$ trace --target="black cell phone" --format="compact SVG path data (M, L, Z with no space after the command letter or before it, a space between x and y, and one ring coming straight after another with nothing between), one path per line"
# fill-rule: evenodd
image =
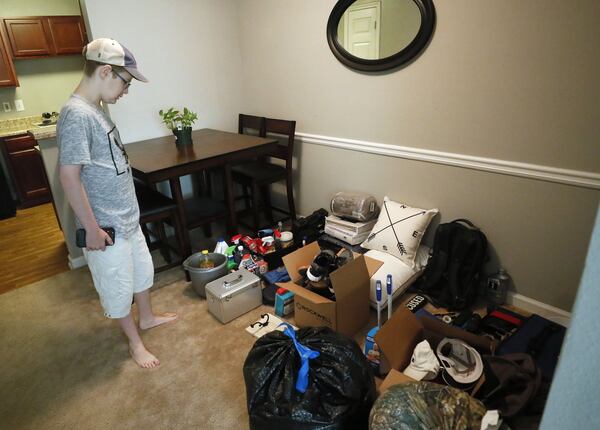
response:
M85 248L86 246L86 233L85 229L81 228L76 230L76 246L81 248ZM115 232L114 228L110 227L101 227L102 231L103 230L109 235L111 239L113 244L115 243ZM106 245L109 246L108 242Z

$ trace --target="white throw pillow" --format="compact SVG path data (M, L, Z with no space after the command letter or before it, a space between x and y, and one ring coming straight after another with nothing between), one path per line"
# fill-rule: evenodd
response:
M387 288L386 288L387 274L392 275L392 300L403 294L408 287L421 275L424 266L420 266L417 262L414 268L408 266L398 258L384 252L376 250L370 250L364 255L384 263L370 279L370 306L376 309L376 284L377 280L382 281L382 296L381 309L387 308ZM428 253L424 246L419 247L418 255ZM419 255L416 260L419 261Z
M427 210L408 206L391 200L386 195L383 202L378 220L367 239L362 243L362 247L369 249L382 251L390 254L400 259L412 268L415 264L414 261L417 250L424 234L432 218L438 213L438 209L431 209Z

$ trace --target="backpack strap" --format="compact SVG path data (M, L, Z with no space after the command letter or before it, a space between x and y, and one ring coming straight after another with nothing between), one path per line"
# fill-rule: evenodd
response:
M456 219L451 222L453 223L460 223L467 224L467 226L471 228L477 230L481 230L470 221L466 219Z

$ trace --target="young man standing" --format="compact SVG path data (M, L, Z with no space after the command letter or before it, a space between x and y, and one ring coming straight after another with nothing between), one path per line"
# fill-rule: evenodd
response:
M106 316L117 320L128 339L130 353L137 364L144 368L153 368L160 364L159 360L145 348L131 313L131 305L133 297L138 307L140 329L147 329L176 319L177 315L172 313L158 314L153 313L150 300L149 289L153 283L154 269L150 254L139 224L139 212L130 165L118 131L111 119L103 110L102 104L115 104L127 92L133 78L144 83L149 81L138 71L135 59L131 52L115 40L103 38L90 42L83 50L86 60L84 75L75 91L62 109L57 126L59 151L60 179L67 198L77 218L77 227L86 230L86 246L83 251ZM101 227L112 227L115 231L115 243Z

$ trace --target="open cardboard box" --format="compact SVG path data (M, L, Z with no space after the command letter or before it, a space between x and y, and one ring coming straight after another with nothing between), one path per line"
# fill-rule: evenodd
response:
M483 354L491 354L495 349L497 343L485 337L479 336L442 322L435 318L425 317L417 318L414 314L402 305L381 328L375 336L375 340L379 347L387 364L391 370L380 386L380 394L393 385L413 381L413 379L401 373L410 363L414 347L426 338L435 352L439 342L445 337L459 339L465 342Z
M321 251L317 242L312 242L290 254L283 257L283 262L292 281L276 285L293 292L295 296L295 313L294 318L296 325L300 327L311 326L327 326L343 334L351 336L368 324L370 313L369 309L370 285L370 279L383 263L377 260L361 255L355 255L354 259L330 274L330 277L337 301L330 300L295 284L301 277L298 272L298 267L310 265L316 255Z

